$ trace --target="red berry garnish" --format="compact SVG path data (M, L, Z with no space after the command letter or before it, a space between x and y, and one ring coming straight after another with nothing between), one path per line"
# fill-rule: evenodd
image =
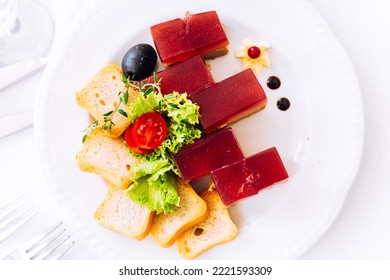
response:
M247 52L249 57L253 59L255 59L259 57L260 57L261 53L261 51L259 47L255 46L251 46L248 50Z

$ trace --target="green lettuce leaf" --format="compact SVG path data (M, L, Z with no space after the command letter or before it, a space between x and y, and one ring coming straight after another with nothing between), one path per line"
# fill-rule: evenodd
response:
M131 123L135 121L139 116L145 113L155 111L158 105L158 99L157 99L155 94L150 94L145 96L140 93L137 97L137 99L130 103L128 107L124 110L126 113Z
M180 200L177 191L175 174L171 170L170 164L164 160L150 162L144 161L134 168L135 174L134 181L126 191L127 195L136 202L142 205L146 205L150 210L154 210L157 213L168 213L174 211L177 206L179 206Z
M166 119L168 127L168 132L167 137L163 143L149 154L142 155L131 152L135 156L140 158L140 164L131 167L134 174L133 182L126 191L130 198L142 205L146 205L152 211L168 213L174 211L177 206L179 206L180 200L176 188L176 177L180 174L172 159L171 153L176 153L183 146L191 143L196 139L201 137L201 131L196 127L199 122L199 106L191 102L185 93L180 94L176 92L166 95L159 93L144 94L140 93L136 100L132 102L126 110L126 112L132 123L142 114L153 111L160 113Z

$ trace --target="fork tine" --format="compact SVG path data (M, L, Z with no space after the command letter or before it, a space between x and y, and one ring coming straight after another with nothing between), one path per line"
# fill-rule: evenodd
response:
M20 212L15 215L10 217L9 216L7 220L2 221L0 224L0 242L6 239L7 238L19 228L37 214L37 210L33 210L33 209L32 205L30 207L21 212Z
M54 230L53 233L54 236L50 236L50 239L48 239L50 234L46 235L44 239L31 247L32 248L27 249L26 252L27 253L31 255L35 255L36 254L44 249L49 246L63 234L66 230L64 229L61 230L63 231L58 231L60 232L54 234Z
M25 195L24 194L23 192L18 194L17 194L5 200L0 202L0 209L1 209L9 205L15 201Z
M1 221L12 213L14 213L20 208L24 205L26 205L26 203L24 200L23 202L19 201L14 201L16 202L12 202L9 207L3 207L6 209L2 210L1 209L0 217L0 221Z
M59 223L47 229L41 233L33 237L25 242L22 246L26 252L29 251L33 250L43 239L49 235L58 228L62 225L62 222Z
M32 255L31 259L36 260L41 259L45 259L52 253L56 252L56 250L60 248L60 246L64 244L67 240L68 241L71 236L69 235L64 235L65 231L63 231L58 237L58 235L54 238L43 248L33 256Z
M7 228L7 226L11 224L19 219L24 215L29 212L32 212L33 208L33 206L32 205L28 205L24 203L25 204L19 205L15 208L16 207L12 207L10 212L6 215L0 219L0 231Z
M53 260L57 260L63 257L72 247L75 243L73 240L72 242L70 242L67 246L63 246L62 250L59 250L62 248L58 248L60 249L56 252L56 254L49 258L47 259Z
M28 200L24 197L25 193L19 193L5 200L0 202L0 221L4 219L7 216L16 211L16 209L17 209L23 205L24 205L28 204Z
M74 242L66 246L65 242L69 241L70 235L66 233L66 229L61 228L62 222L54 226L49 228L42 233L32 238L23 244L22 249L29 259L34 260L46 259L46 257L50 256L50 259L57 259L61 257L73 246ZM52 253L56 255L51 256Z

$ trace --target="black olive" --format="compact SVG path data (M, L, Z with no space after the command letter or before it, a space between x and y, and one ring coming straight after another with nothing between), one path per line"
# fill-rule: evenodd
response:
M128 50L124 56L122 60L122 70L124 74L132 80L139 81L152 75L153 72L156 67L157 61L157 54L154 48L148 44L137 44Z

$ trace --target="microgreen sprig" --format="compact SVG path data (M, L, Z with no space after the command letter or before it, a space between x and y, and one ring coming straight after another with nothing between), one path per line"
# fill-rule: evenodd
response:
M121 104L127 105L129 97L129 88L131 87L139 91L144 97L152 93L154 94L161 93L161 86L160 88L161 81L161 77L159 80L156 73L154 73L153 78L153 83L147 83L131 81L125 74L122 74L121 79L125 86L123 90L118 93L120 103L119 101L118 105L114 109L104 114L103 113L104 121L102 127L103 130L108 130L110 133L112 128L115 124L113 121L115 114L118 113L125 117L128 117L127 113L122 109L119 108Z
M144 97L152 93L155 94L160 94L161 92L161 78L158 78L158 77L155 71L153 75L153 83L147 83L145 84L142 82L138 85L138 89Z
M83 138L82 139L82 143L84 143L89 135L90 135L95 128L98 127L98 120L96 120L96 121L87 127L82 131L84 134Z

